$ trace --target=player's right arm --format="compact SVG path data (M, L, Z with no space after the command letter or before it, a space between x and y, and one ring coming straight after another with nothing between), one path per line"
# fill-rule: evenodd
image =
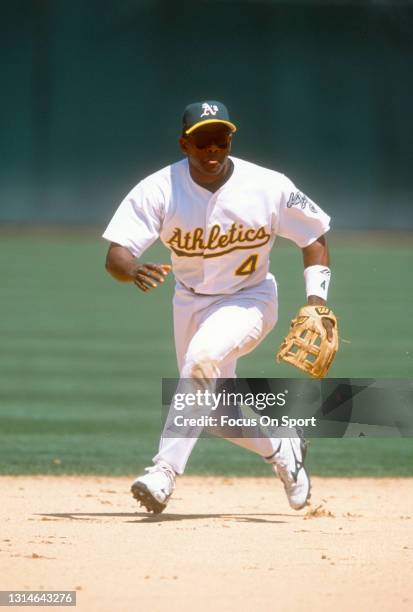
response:
M171 266L166 264L139 263L129 249L116 243L111 243L108 250L106 260L106 270L117 280L121 282L132 282L140 289L145 292L158 286L158 283L163 283L166 276L171 270Z
M164 178L169 176L168 169L164 169L138 183L127 195L122 201L102 236L110 243L106 259L106 269L114 278L121 282L132 282L141 290L146 292L164 282L164 278L171 270L171 265L144 263L140 261L140 257L159 237L168 198L168 183Z

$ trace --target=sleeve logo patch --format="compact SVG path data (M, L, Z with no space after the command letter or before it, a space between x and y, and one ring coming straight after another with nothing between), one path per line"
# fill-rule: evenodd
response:
M299 207L303 210L308 206L311 212L316 213L318 212L317 208L307 196L298 190L297 192L291 192L289 199L287 203L287 208L291 208L295 206Z

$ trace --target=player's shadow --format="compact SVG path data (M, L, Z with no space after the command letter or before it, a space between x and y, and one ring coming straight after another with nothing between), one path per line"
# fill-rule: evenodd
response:
M125 522L139 524L186 521L190 520L223 519L227 521L240 522L283 524L288 521L283 520L275 520L272 518L260 518L263 517L280 517L297 518L301 515L283 514L255 513L214 513L192 514L165 513L156 515L148 513L141 513L137 512L131 513L125 513L107 512L105 513L70 512L66 513L36 514L44 520L50 520L63 519L88 521L97 518L127 518L134 519Z

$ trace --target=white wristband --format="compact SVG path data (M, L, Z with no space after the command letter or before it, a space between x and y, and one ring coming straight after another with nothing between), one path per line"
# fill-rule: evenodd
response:
M327 301L328 290L330 281L331 272L328 267L320 265L313 265L305 268L304 273L306 292L307 299L311 294L322 298Z

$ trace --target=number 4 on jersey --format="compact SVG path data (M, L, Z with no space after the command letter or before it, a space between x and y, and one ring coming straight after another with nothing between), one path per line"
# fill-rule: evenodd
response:
M254 254L247 257L235 271L235 275L239 275L241 276L245 275L249 275L255 272L257 266L258 254Z

